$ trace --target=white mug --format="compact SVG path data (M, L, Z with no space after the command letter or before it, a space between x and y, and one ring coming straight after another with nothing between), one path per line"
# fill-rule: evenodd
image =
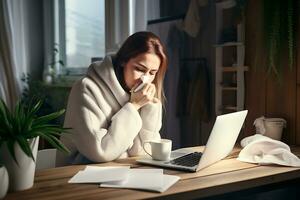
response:
M155 160L166 161L170 159L171 150L172 148L172 141L167 139L159 139L161 140L145 141L143 144L143 148L145 152L149 155ZM151 148L151 153L148 152L145 147L145 144L150 144Z

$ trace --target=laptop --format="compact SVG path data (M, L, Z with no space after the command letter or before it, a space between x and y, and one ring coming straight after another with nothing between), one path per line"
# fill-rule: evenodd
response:
M207 143L203 151L204 152L195 152L187 151L183 149L179 149L171 152L170 161L162 161L154 160L150 157L147 157L137 160L138 163L163 167L187 171L195 172L200 170L213 164L229 155L233 149L235 144L248 112L246 109L242 111L236 112L228 114L221 115L217 117Z

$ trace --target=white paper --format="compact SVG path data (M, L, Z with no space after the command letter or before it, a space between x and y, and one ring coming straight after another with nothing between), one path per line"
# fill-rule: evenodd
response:
M130 169L129 171L129 175L127 181L119 182L109 182L101 184L100 187L122 188L139 189L153 191L162 192L166 191L166 190L180 179L180 177L176 176L168 175L164 175L162 169Z
M120 183L119 184L113 183L115 185L125 185L125 184L130 187L135 188L143 187L147 188L162 187L163 181L163 170L161 169L130 169L127 181ZM111 183L106 183L107 185Z
M87 166L85 169L80 171L71 178L68 182L69 183L94 183L113 182L111 181L117 182L126 180L128 178L130 166L110 167Z
M157 191L162 192L164 192L165 191L178 181L180 178L179 176L169 175L163 175L163 185L161 189Z

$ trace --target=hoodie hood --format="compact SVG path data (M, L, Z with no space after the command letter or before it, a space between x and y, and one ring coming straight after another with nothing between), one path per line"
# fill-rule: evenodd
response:
M99 87L103 86L103 82L105 85L111 92L115 97L121 106L125 105L129 100L130 96L129 95L122 87L116 75L112 61L112 57L110 56L106 56L103 61L96 62L92 63L87 72L87 76L99 85Z

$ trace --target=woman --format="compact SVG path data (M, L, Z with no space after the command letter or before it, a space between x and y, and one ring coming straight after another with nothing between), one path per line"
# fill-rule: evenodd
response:
M145 140L160 139L159 131L161 127L162 119L163 81L167 65L167 60L164 48L159 38L151 32L137 32L129 37L122 46L115 56L108 56L101 62L94 62L89 68L86 76L74 84L70 93L65 120L64 126L72 128L69 134L64 135L60 140L70 149L71 154L66 157L58 152L57 165L74 164L80 164L94 162L105 162L130 156L142 155L144 152L142 145ZM141 82L141 76L148 77L148 82L140 91L135 91Z

